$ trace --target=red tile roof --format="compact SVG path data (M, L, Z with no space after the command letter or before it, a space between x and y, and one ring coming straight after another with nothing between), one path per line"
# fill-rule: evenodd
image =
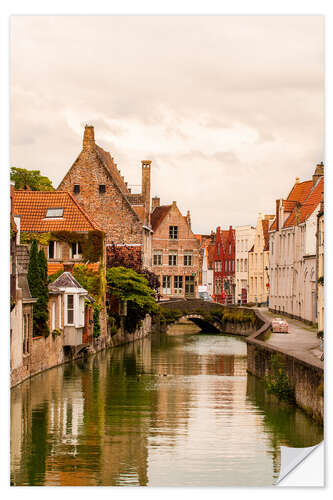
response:
M296 224L305 222L307 218L311 215L320 203L321 201L324 190L324 179L322 176L315 185L306 199L300 204L299 208L295 207L290 215L284 224L284 228L290 227Z
M309 196L313 186L313 182L311 179L310 181L298 182L295 183L286 200L283 200L283 206L285 212L292 212L295 208L297 203L303 203L305 199ZM270 231L274 231L277 229L276 220L271 224Z
M20 215L20 227L21 231L39 232L60 231L83 231L101 230L69 192L61 191L53 191L53 192L39 191L15 190L12 195L12 212L14 216ZM46 213L49 208L64 208L63 217L55 218L46 218Z
M57 262L52 262L48 261L47 266L48 264L48 276L49 276L55 273L60 270L64 270L64 267L63 263ZM88 269L94 271L94 272L98 272L99 268L99 262L95 262L97 263L89 263L87 266Z
M165 206L159 206L155 208L151 215L151 223L153 231L155 231L159 226L169 211L171 207L171 205L167 205Z

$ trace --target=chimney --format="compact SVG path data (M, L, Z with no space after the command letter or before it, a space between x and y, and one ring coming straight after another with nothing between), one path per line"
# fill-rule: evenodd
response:
M173 201L172 204L172 206L176 207L177 205L176 201Z
M64 268L64 272L68 272L72 273L74 265L73 263L69 262L65 263L63 264Z
M324 165L322 161L320 164L317 164L315 171L312 177L313 181L313 184L314 186L320 177L324 176Z
M160 206L160 198L156 196L152 198L152 210L153 212L155 208Z
M188 209L186 217L187 223L190 229L191 229L191 219L190 212Z
M300 178L298 177L296 177L295 182L295 184L299 184L300 180Z
M87 150L92 149L95 147L94 128L93 126L87 125L85 127L83 141L83 150Z
M150 225L150 203L151 181L151 160L142 160L142 193L144 202L145 220L145 225Z

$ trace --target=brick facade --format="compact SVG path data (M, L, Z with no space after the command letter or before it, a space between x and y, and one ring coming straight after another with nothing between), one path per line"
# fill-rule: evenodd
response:
M150 218L150 191L151 161L142 161L142 193L138 194L132 193L113 160L110 153L106 152L95 143L93 126L86 126L84 131L83 146L82 150L78 157L59 185L58 190L69 191L97 223L106 234L105 245L114 243L115 245L140 246L143 254L143 262L148 268L151 257L151 245L148 244L151 239Z
M213 280L214 286L213 297L214 301L222 304L235 302L235 231L230 225L229 230L221 230L220 226L217 228L215 242L213 272Z
M180 212L175 201L171 205L165 206L159 206L156 197L153 202L155 207L152 213L151 219L154 232L152 241L153 247L153 265L152 270L159 278L161 285L160 290L160 294L163 299L175 297L197 297L198 293L199 265L199 252L200 242L195 236L191 229L191 223L189 211L185 217Z

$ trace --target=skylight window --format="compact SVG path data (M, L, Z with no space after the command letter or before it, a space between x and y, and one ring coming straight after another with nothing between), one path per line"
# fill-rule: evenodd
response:
M49 208L48 210L47 208L46 218L59 218L63 217L64 209L62 208Z

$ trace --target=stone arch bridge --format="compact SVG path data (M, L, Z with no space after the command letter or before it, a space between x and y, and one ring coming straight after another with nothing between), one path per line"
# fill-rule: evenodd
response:
M169 318L169 324L175 325L182 322L184 319L192 322L198 326L202 331L232 334L247 336L251 335L261 327L263 322L253 309L244 307L232 306L226 306L198 299L176 299L159 303L161 310L169 311L169 315L166 311Z

